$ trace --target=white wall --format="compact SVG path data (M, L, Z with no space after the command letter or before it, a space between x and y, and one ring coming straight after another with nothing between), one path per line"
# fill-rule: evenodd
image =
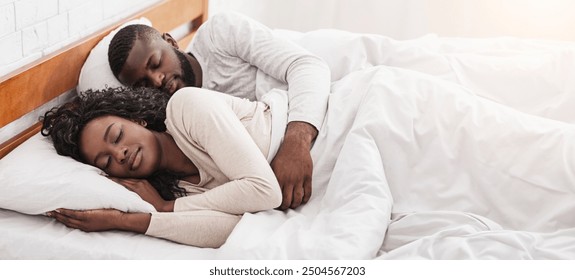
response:
M575 41L575 1L569 0L210 0L210 14L225 10L234 10L245 14L273 28L279 28L306 31L322 28L334 28L357 32L382 34L397 39L411 39L430 33L435 33L441 36L462 37L481 37L510 36Z
M159 0L0 0L0 77L4 76L18 68L52 53L71 43L89 35L137 11L149 6Z
M299 31L306 31L323 28L334 28L356 32L384 34L396 38L402 38L425 34L421 29L427 22L425 11L427 5L426 1L412 0L210 0L209 13L211 15L221 11L232 10L245 14L259 21L272 28L289 29Z

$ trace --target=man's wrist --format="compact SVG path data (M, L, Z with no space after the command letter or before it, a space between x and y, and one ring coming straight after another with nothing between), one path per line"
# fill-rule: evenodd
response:
M308 123L300 121L293 121L288 123L285 135L284 136L284 142L287 141L299 142L299 144L304 145L311 148L311 145L317 136L318 132L316 128L312 125Z

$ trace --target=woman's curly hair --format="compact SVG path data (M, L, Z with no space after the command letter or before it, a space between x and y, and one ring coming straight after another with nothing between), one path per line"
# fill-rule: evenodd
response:
M141 88L130 88L121 87L117 88L108 88L101 90L90 90L83 92L81 97L73 101L47 111L40 119L43 123L41 132L43 136L50 136L58 154L71 157L81 162L86 163L80 152L79 141L81 130L93 119L103 116L111 115L133 120L142 120L146 122L148 129L159 132L166 131L165 121L166 117L166 105L170 97L156 89L140 87ZM148 179L164 199L171 200L186 194L185 190L177 186L177 179L174 175L162 172L153 175Z

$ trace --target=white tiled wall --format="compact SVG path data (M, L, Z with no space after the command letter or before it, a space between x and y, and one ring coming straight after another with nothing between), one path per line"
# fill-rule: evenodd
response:
M0 0L0 78L10 74L15 70L59 50L68 45L83 38L147 7L161 0ZM47 104L8 125L0 128L0 144L22 131L37 121L39 116L47 110L68 100L74 96L74 91L64 93ZM0 103L0 115L4 109Z
M103 28L160 0L0 0L0 77L7 75L16 69L62 48L71 43L89 35Z

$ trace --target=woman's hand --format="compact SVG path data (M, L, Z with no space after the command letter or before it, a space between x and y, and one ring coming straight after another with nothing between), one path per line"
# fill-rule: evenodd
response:
M142 179L122 178L108 177L113 181L123 186L129 190L137 194L144 200L149 203L159 212L173 212L174 201L168 201L164 200L153 186L146 179Z
M121 224L121 219L124 212L113 209L108 209L86 210L82 211L78 210L59 209L47 213L47 216L51 217L62 223L68 227L81 230L87 232L105 231L108 230L119 229L119 225Z
M79 210L62 209L58 209L47 213L48 216L53 218L70 228L79 229L86 232L94 232L112 230L121 230L130 231L138 233L145 233L149 225L152 216L148 213L127 213L114 209Z

